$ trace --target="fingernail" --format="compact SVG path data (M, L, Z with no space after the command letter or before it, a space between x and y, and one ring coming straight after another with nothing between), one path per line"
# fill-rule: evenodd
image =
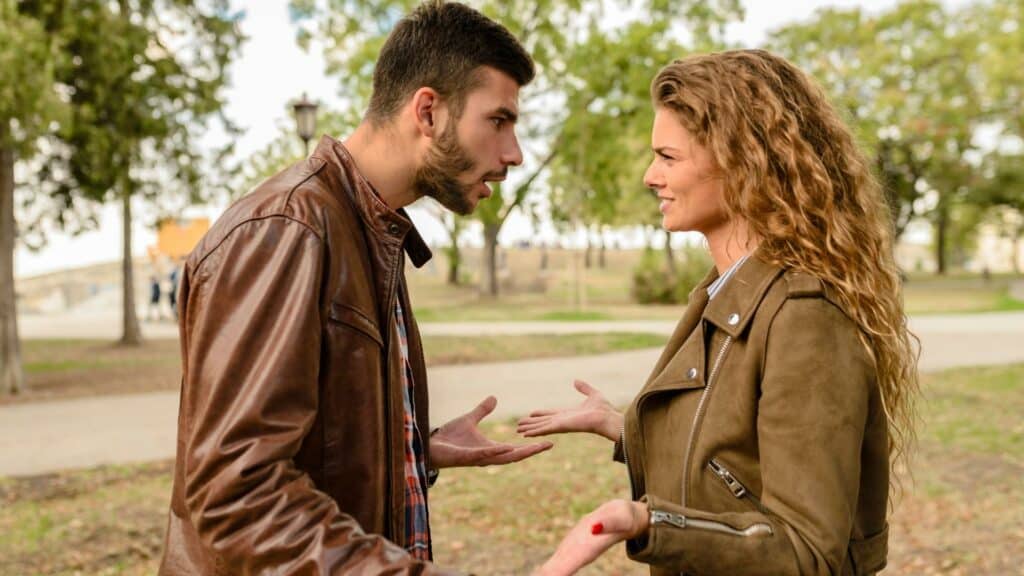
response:
M592 525L591 531L593 535L598 535L602 533L604 529L603 523L599 522Z

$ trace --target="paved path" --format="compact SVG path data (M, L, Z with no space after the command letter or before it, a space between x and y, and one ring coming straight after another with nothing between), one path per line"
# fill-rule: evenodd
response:
M173 457L178 396L176 392L155 393L0 406L0 476L37 474L62 469ZM658 356L658 348L588 357L561 358L434 368L430 370L432 420L442 422L469 409L489 393L500 399L495 417L515 417L538 407L570 406L578 402L578 396L571 386L572 378L583 378L601 389L614 403L625 404L634 396ZM914 319L911 326L923 340L922 371L933 371L957 366L1024 362L1024 312L962 316L932 316ZM638 323L542 323L543 327L567 333L621 328L635 331ZM492 330L496 333L528 333L538 324L484 324L472 330ZM643 323L644 331L668 334L673 323ZM424 333L438 327L440 333L456 332L455 325L425 325ZM458 333L479 334L460 325Z

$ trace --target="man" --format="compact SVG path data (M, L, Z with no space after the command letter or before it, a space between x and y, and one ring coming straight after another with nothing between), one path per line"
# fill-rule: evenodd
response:
M468 215L490 192L486 182L500 180L523 159L515 133L519 89L534 77L532 60L506 29L461 4L430 1L398 23L381 52L374 74L372 100L363 122L343 144L325 136L308 159L277 174L229 208L190 255L184 269L179 300L183 372L175 479L161 574L433 574L427 504L428 471L443 467L513 463L551 447L550 443L515 446L490 442L476 426L495 407L494 397L484 400L476 409L429 434L425 363L404 280L404 252L420 267L431 255L401 207L429 195L451 210Z

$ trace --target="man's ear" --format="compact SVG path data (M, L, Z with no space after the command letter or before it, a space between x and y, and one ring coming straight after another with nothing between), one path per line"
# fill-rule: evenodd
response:
M413 111L413 118L419 132L429 138L434 138L440 125L443 121L441 117L444 113L444 106L441 97L434 89L427 87L421 87L414 93L411 103Z

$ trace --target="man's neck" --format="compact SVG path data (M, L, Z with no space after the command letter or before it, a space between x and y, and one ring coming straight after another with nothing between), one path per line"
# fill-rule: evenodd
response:
M399 135L386 128L375 127L367 121L363 121L343 143L346 149L354 160L359 171L370 183L388 207L395 211L417 200L412 184L415 169L414 162L414 149L409 143L403 142Z

